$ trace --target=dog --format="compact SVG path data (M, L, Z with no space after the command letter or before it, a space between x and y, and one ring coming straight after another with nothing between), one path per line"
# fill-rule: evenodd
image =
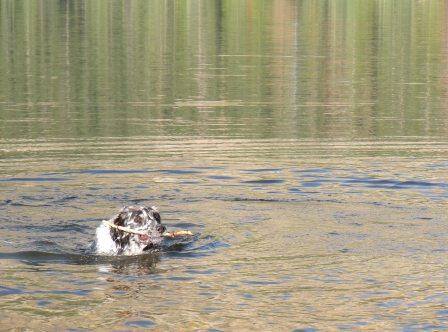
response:
M120 210L120 212L109 220L105 221L97 228L96 233L95 249L97 254L104 255L137 255L152 250L156 251L159 247L162 240L162 235L167 228L161 222L161 217L156 207L132 206L126 206Z

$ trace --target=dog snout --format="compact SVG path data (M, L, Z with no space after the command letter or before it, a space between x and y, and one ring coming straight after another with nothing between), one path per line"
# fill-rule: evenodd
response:
M165 232L166 228L165 226L161 225L157 225L156 230L161 234L163 234Z

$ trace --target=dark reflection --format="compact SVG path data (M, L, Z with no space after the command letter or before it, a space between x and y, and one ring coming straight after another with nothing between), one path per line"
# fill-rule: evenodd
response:
M112 272L117 274L132 275L140 275L153 274L157 272L156 268L156 264L160 261L160 254L154 251L153 253L123 258L110 260L109 264L101 264L100 271L108 272Z
M173 257L177 255L181 257L188 256L198 256L210 253L217 248L222 247L222 245L218 245L210 236L198 241L199 235L194 236L187 238L166 239L160 249L148 251L141 255L125 256L115 256L95 255L90 247L82 249L75 253L59 252L49 252L34 250L5 253L0 252L0 260L16 260L30 266L42 266L53 263L75 265L98 265L100 270L106 272L112 272L122 274L151 274L156 272L156 265L164 254ZM49 241L41 241L41 245L54 245L54 243Z
M27 265L34 266L42 266L46 264L58 263L78 265L99 265L105 272L110 271L122 274L135 273L140 273L149 274L155 272L156 263L160 261L160 252L154 251L143 255L127 256L106 256L75 254L60 254L37 251L20 251L22 252L8 253L0 253L0 259L9 259L18 260Z

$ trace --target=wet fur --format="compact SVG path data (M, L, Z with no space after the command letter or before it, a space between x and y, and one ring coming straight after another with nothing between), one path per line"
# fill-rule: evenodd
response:
M165 231L165 227L161 223L161 218L159 213L155 207L133 206L128 206L123 208L120 212L109 220L112 224L146 232L148 236L141 236L137 234L133 234L114 228L103 225L99 226L97 230L96 251L98 254L117 255L134 255L143 253L145 251L157 249L162 239L161 234Z

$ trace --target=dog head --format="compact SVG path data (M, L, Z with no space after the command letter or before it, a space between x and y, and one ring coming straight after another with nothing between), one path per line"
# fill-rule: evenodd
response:
M162 239L162 235L166 229L161 223L161 218L159 213L155 207L131 206L126 206L114 217L108 221L114 224L114 225L129 228L133 230L146 233L144 234L135 234L114 228L110 227L110 235L116 246L117 250L117 254L138 254L144 251L156 248Z

